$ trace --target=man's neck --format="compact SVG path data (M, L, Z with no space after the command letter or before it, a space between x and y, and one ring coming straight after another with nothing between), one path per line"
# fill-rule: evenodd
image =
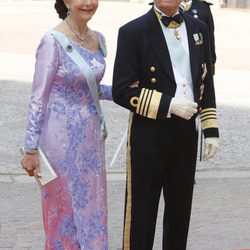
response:
M154 6L155 10L160 13L167 16L173 16L179 13L179 8L172 10L163 10L159 8L155 5Z

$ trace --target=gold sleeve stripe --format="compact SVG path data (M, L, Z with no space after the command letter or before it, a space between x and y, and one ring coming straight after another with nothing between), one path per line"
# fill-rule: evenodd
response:
M139 98L137 107L136 112L137 113L139 114L140 107L142 98L143 98L145 90L147 89L143 88L142 88Z
M131 128L132 124L133 114L134 113L130 112L129 119L128 131L127 140L127 150L126 154L127 154L126 160L127 170L127 184L126 201L125 220L124 230L123 241L124 242L123 249L127 250L130 249L130 244L131 224L131 218L132 198L132 182L131 177L132 179L131 168L131 148L130 144Z
M208 116L201 117L201 121L204 121L208 119L216 119L216 115L214 114L210 114L212 115L206 115Z
M216 108L206 108L201 111L200 116L202 130L210 128L218 128L218 124L216 114Z
M217 119L207 119L209 120L201 121L201 124L202 130L209 128L218 128L218 124Z
M205 112L203 112L202 111L201 116L203 116L211 114L216 114L216 111L209 111Z
M143 116L147 116L149 108L149 106L153 93L153 91L150 91L149 95L147 99L146 106L144 110Z
M143 112L145 107L145 103L146 103L149 91L147 88L145 91L145 93L142 100L141 99L140 112L139 110L141 116L142 114L143 116Z
M215 115L216 117L216 112L208 112L200 114L201 117L205 117L209 115Z
M212 115L216 116L216 109L214 108L210 108L208 109L202 110L200 114L201 119L206 117L207 116Z
M149 108L147 116L149 118L156 119L160 103L162 95L163 94L154 90L152 96L151 100L150 101Z
M216 113L216 109L214 108L209 108L205 109L202 109L201 114L204 114L209 112Z
M204 108L206 109L202 109L202 112L212 111L216 111L216 108Z

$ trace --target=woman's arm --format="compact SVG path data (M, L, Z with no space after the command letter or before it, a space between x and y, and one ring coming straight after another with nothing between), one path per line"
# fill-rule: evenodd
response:
M36 60L34 76L33 80L31 96L28 109L26 131L24 149L26 152L30 152L38 148L39 141L43 125L47 107L48 100L50 95L51 88L53 80L58 68L58 48L57 44L55 40L51 34L46 34L42 39L37 50L36 55Z

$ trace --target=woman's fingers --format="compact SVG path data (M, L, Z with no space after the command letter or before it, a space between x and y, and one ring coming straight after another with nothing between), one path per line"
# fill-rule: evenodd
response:
M27 171L28 175L30 176L34 176L34 172L32 171Z
M39 161L37 155L24 155L21 161L21 164L23 168L27 172L29 176L33 176L36 175L37 177L41 177Z
M37 176L39 179L41 177L41 173L40 168L38 165L36 169L34 169L34 172L33 172L35 176Z

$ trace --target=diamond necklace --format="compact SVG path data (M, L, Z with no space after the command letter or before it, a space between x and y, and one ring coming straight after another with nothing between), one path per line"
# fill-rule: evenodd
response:
M87 27L85 34L82 35L77 31L73 28L73 26L68 17L66 19L66 23L71 31L75 34L75 35L80 41L81 46L84 46L84 43L88 35L89 28Z

